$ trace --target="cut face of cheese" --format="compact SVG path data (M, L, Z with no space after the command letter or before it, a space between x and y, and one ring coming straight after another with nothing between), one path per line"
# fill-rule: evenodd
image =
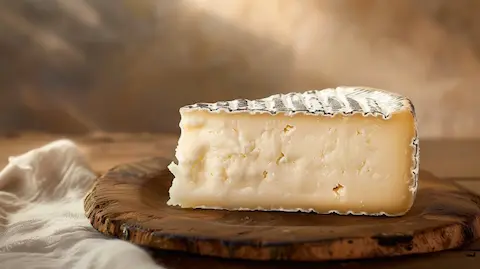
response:
M212 209L293 211L363 215L376 215L399 216L409 211L415 199L418 178L419 152L415 114L412 103L405 97L384 91L369 88L339 87L339 88L299 93L279 94L257 100L238 100L208 104L200 103L181 108L181 133L176 151L177 164L173 163L168 167L175 177L169 191L170 197L168 205L190 208L208 208Z

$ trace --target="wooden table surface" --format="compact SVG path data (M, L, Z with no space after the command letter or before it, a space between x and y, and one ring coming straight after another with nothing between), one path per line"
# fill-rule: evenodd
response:
M461 249L426 255L377 260L322 263L285 263L257 262L225 260L213 258L199 257L181 253L162 252L155 255L158 262L168 269L204 269L222 268L226 269L287 268L299 269L314 268L431 268L437 269L458 267L467 268L480 268L480 241ZM101 173L116 165L155 156L172 157L178 137L172 135L130 134L104 134L80 137L67 137L77 143L90 161L93 168ZM478 140L421 140L421 169L427 170L440 177L449 178L480 194L480 139ZM2 168L8 161L8 157L17 155L55 140L64 138L66 136L28 133L29 134L11 134L0 137L0 164Z

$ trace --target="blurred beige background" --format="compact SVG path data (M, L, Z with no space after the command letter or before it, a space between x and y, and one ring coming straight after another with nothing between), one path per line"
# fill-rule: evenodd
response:
M0 132L31 130L70 133L105 131L124 132L178 132L178 107L195 102L228 99L261 97L279 92L298 91L342 85L364 85L383 88L410 96L416 106L420 123L420 136L432 138L457 138L480 137L480 125L475 122L480 114L478 88L480 80L480 1L470 0L390 0L175 0L0 0Z

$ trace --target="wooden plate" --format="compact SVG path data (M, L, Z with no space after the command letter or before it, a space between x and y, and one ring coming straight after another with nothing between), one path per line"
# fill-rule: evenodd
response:
M302 260L306 261L352 259L392 256L439 251L459 247L480 237L480 198L450 181L438 179L428 172L421 171L418 196L413 208L407 216L393 218L327 215L300 213L260 212L234 212L218 210L195 210L181 209L167 206L168 192L173 177L166 168L170 161L161 157L115 167L98 179L85 199L85 211L92 225L100 232L140 245L160 249L184 251L198 254L230 258L265 260Z

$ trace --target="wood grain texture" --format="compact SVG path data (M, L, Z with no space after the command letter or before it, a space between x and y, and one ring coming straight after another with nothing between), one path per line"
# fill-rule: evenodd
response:
M421 171L420 176L419 192L414 207L406 216L398 218L374 217L363 217L272 212L243 212L212 210L195 210L181 209L167 206L168 190L171 184L172 176L166 167L171 160L164 158L154 158L118 166L98 178L85 200L85 212L93 226L102 233L123 239L139 245L160 249L181 251L211 256L257 260L290 260L303 261L336 260L396 256L411 254L433 252L460 247L480 237L480 197L467 191L449 180L440 180L427 171Z
M152 250L151 253L155 258L157 263L169 269L340 269L387 269L429 269L433 268L438 269L450 269L454 268L471 269L477 269L480 262L480 252L468 251L449 251L419 255L414 255L397 257L362 260L319 262L266 261L238 260L214 258L206 256L190 255L188 253L178 252Z

